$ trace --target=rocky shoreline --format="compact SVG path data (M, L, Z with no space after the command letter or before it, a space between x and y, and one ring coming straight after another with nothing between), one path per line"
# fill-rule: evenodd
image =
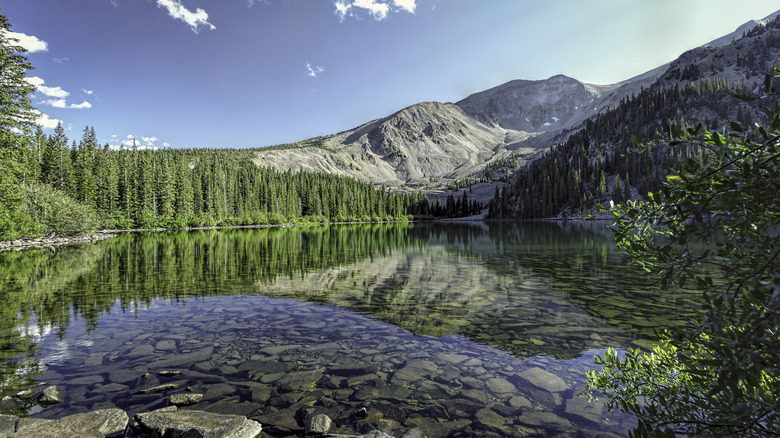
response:
M108 232L98 232L92 234L69 236L56 236L28 239L21 239L10 241L0 241L0 252L12 250L17 251L35 248L48 248L53 249L59 247L86 244L110 238L116 237L116 234Z
M19 239L10 241L0 241L0 252L11 250L18 251L36 248L48 248L52 249L60 247L85 244L115 237L120 233L140 232L184 231L207 230L234 229L250 229L284 227L290 227L310 225L316 225L316 223L282 223L280 224L261 224L249 225L215 226L172 228L115 229L109 229L101 230L91 234L87 234L71 236L56 236L52 235L48 237ZM368 222L332 222L327 225L339 225L369 223ZM371 223L394 223L402 221L384 221L382 222L370 222Z
M66 438L73 437L120 438L124 437L141 438L175 437L246 438L256 438L274 436L273 429L264 432L260 422L239 414L212 412L191 407L203 399L205 394L190 392L170 395L161 400L168 406L134 414L115 407L108 407L65 416L57 419L32 418L0 413L0 438ZM290 420L299 426L288 431L299 436L312 436L336 438L391 438L387 433L376 430L360 435L330 434L334 421L320 409L310 406L300 408ZM62 391L55 385L40 384L35 387L17 393L15 397L5 396L0 403L0 412L11 412L25 404L25 400L36 404L43 408L61 403L63 399ZM163 384L146 388L135 394L156 394L175 388L177 384ZM370 414L364 407L350 414L357 419L366 418ZM160 375L180 376L180 371L160 371Z
M114 438L131 437L135 438L170 437L248 438L257 438L265 436L260 423L240 415L222 414L190 409L178 409L175 405L148 412L136 414L131 420L126 411L116 408L102 409L90 412L70 415L56 420L47 419L25 418L0 414L0 438ZM362 435L329 434L331 419L323 414L314 415L302 413L302 433L307 436L314 436L330 438L389 438L392 436L380 431L375 431Z

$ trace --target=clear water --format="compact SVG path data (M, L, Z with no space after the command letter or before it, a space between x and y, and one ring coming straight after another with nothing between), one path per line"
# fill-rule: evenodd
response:
M192 409L245 415L261 422L268 436L294 435L300 428L294 417L300 409L310 407L333 418L335 432L350 433L380 429L398 436L607 436L623 434L633 427L634 419L612 413L576 395L584 388L586 370L594 369L593 357L607 349L652 346L655 331L687 321L691 307L689 294L648 288L640 270L627 265L615 250L605 223L532 222L487 224L383 224L128 234L79 248L0 253L0 359L3 396L43 383L60 387L64 402L43 408L30 399L13 399L16 412L47 419L115 405L133 414L166 406L170 395L187 392L205 395ZM138 393L166 382L176 386L162 392Z

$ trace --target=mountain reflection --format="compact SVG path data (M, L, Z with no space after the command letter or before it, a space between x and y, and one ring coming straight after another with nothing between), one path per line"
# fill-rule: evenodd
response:
M34 380L38 369L34 358L37 341L43 333L63 333L74 320L83 320L88 329L100 334L99 318L118 307L125 312L138 312L160 298L183 304L198 297L260 294L285 297L338 306L374 317L421 335L438 336L457 334L523 357L541 354L564 358L576 357L586 349L639 345L637 338L651 338L655 328L673 325L687 318L681 312L684 294L648 290L636 268L626 266L611 244L609 232L602 223L541 222L537 223L455 224L378 224L123 234L116 238L76 248L0 253L0 355L2 388L19 388Z

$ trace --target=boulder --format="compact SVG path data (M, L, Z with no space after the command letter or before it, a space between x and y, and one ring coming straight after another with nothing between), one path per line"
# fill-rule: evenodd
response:
M226 415L194 410L159 410L153 412L137 414L134 418L137 423L133 430L140 436L188 436L210 438L254 438L259 435L262 430L260 423L250 420L245 417L236 415Z
M46 388L37 396L38 402L40 404L43 406L47 406L55 404L62 402L62 395L58 387L56 386L50 386Z
M550 392L561 392L570 389L569 385L564 380L552 373L544 370L538 367L534 367L518 373L521 377L532 384L540 388Z
M40 423L29 426L22 423L13 437L18 438L59 438L118 437L123 436L129 419L124 411L115 408L98 410L92 412L76 414L64 417L57 420L32 420ZM20 419L21 422L30 419Z
M0 437L13 437L15 433L20 433L26 431L26 430L40 425L46 423L54 421L52 420L41 419L21 418L10 415L4 415L0 414Z
M323 434L327 433L330 429L332 421L327 415L323 414L319 414L313 416L307 420L306 427L307 433L316 434Z
M170 404L176 406L188 406L193 405L199 402L203 399L204 395L197 393L186 393L182 394L175 394L170 396L169 401Z

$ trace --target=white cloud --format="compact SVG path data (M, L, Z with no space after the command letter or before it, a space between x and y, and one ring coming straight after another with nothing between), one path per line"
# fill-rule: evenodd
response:
M206 26L213 30L215 29L215 26L208 22L208 15L204 9L196 8L195 12L189 10L181 4L181 0L157 0L158 7L166 8L172 18L181 20L190 26L194 33L198 33L200 25Z
M94 91L92 90L82 89L81 91L85 94L90 95L94 94Z
M65 99L50 99L48 100L42 101L41 103L57 108L65 108L67 107Z
M48 51L48 47L46 42L34 36L27 35L23 33L9 31L5 34L9 38L18 40L18 45L26 49L29 53L44 52Z
M52 87L44 86L45 81L42 78L35 76L31 77L26 77L25 80L29 83L36 87L38 91L47 96L55 98L63 98L68 97L70 93L64 90L60 87Z
M417 0L394 0L394 4L401 9L413 14L415 13L416 6L415 1Z
M89 102L85 101L81 102L83 103L77 104L72 104L68 106L68 108L77 109L88 109L92 107L92 106Z
M50 99L40 102L40 103L51 106L57 108L83 109L87 109L92 107L91 103L84 101L80 104L72 104L68 105L65 99Z
M93 107L89 102L85 101L79 104L67 104L66 98L71 94L60 87L51 87L43 85L46 82L41 78L36 76L24 78L26 81L36 87L36 91L52 99L43 100L39 103L51 106L57 108L86 109ZM93 91L85 90L81 90L89 96Z
M52 59L55 63L62 64L69 62L69 58L65 57L59 58L60 57L56 57Z
M138 150L159 150L158 146L155 143L160 140L154 136L137 136L129 133L124 140L120 142L117 135L112 135L110 147L117 149L130 149L134 147ZM162 144L165 148L170 145L166 142Z
M57 124L62 122L61 120L55 119L51 119L47 114L39 112L35 122L43 128L46 129L52 129L56 128Z
M392 12L405 11L409 13L414 13L416 8L416 0L392 0L392 6L385 0L335 0L333 3L336 9L336 15L343 21L347 16L352 17L356 17L355 10L362 10L371 14L374 19L378 21L384 20Z
M313 66L309 63L307 61L306 66L306 67L308 71L308 76L314 78L318 76L320 72L321 73L325 71L323 67L319 66Z

